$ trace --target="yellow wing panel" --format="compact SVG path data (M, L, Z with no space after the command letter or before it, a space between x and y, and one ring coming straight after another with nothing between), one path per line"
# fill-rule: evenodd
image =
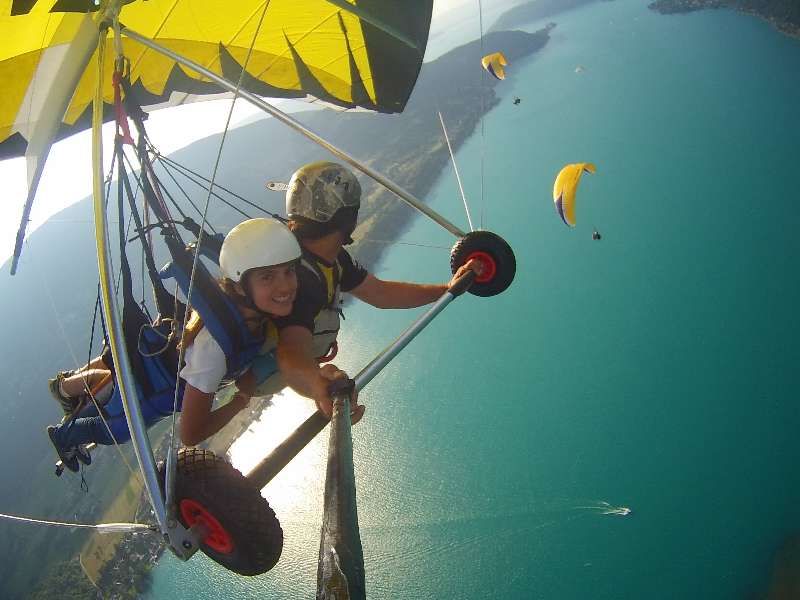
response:
M427 40L433 0L406 0L402 5L366 0L270 0L264 15L264 0L238 0L232 3L215 0L134 0L121 7L120 22L131 29L235 82L247 62L247 73L243 81L245 89L269 97L301 97L309 95L347 107L360 106L385 112L401 112L417 78ZM28 107L34 105L37 90L50 87L37 85L37 78L58 77L58 70L41 68L54 62L51 58L61 52L58 45L70 43L84 15L80 13L49 12L55 0L0 0L0 86L9 93L0 102L0 159L17 154L38 115ZM140 92L143 106L165 103L172 90L197 96L221 91L198 75L176 67L172 61L125 38L124 51L131 64L131 82ZM69 124L85 113L92 99L97 57L93 57L79 82L63 122ZM113 44L106 44L106 76L113 65ZM109 75L103 95L108 103L113 98ZM86 10L96 10L91 0L85 1ZM71 0L70 4L77 7L81 0ZM22 138L7 144L10 137Z

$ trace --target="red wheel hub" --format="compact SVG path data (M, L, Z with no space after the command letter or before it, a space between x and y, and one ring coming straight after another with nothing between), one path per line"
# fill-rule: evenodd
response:
M216 518L201 504L195 500L187 499L180 500L180 511L187 528L199 524L206 529L206 534L201 541L210 548L218 553L228 554L232 552L234 548L233 540L228 532Z
M481 251L475 251L466 257L465 264L473 259L481 263L482 267L482 274L475 277L475 283L486 283L493 280L497 271L497 265L492 255Z

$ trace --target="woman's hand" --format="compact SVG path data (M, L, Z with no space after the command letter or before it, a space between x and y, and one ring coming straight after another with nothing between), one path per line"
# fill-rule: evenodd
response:
M243 391L239 390L233 396L229 402L234 406L237 413L240 412L249 406L252 396L251 394Z

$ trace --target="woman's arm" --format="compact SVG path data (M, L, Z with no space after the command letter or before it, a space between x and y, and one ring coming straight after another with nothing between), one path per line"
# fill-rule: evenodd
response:
M234 416L248 405L250 400L250 394L237 392L228 403L212 411L214 393L205 393L186 383L183 399L182 414L180 425L180 432L182 443L188 446L196 445L215 434L231 421Z
M258 382L252 369L248 367L247 371L238 378L235 383L240 393L252 396L257 386Z

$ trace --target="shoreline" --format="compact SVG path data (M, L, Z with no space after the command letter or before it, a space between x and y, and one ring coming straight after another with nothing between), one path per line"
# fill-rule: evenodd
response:
M769 13L767 0L756 6L744 6L740 0L654 0L647 7L663 15L676 14L684 14L701 10L728 9L764 20L770 24L781 33L796 39L800 39L800 8L794 20L783 18Z

